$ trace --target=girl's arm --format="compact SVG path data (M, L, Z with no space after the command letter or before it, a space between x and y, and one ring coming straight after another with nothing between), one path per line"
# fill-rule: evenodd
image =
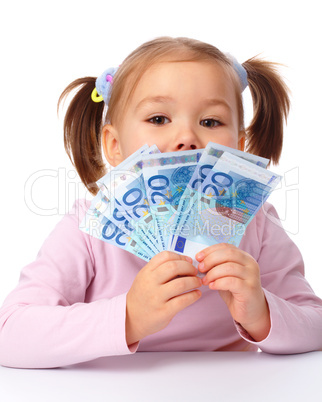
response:
M25 267L22 271L19 286L8 296L0 310L0 364L13 367L32 368L56 367L94 359L103 356L132 353L126 343L125 334L126 292L115 297L98 299L88 303L86 292L95 275L94 258L90 237L78 229L78 213L84 214L77 203L75 208L65 216L46 240L35 262Z
M266 203L265 213L261 212L259 216L258 235L260 242L260 252L257 260L260 267L262 285L270 311L271 329L269 335L262 341L255 344L264 352L281 354L306 352L322 349L322 300L314 292L304 276L304 263L300 252L297 247L289 237L282 227L275 209ZM254 342L242 329L241 334L247 340ZM319 269L318 263L314 269ZM251 249L251 245L246 246Z
M304 265L302 257L297 247L282 228L275 209L265 203L266 210L260 210L252 224L252 236L246 235L239 249L231 247L225 247L231 261L227 262L221 255L221 246L214 247L212 253L208 253L205 259L207 275L205 281L214 289L226 289L231 291L222 291L222 296L226 302L235 321L237 329L242 337L248 341L255 344L264 352L284 354L305 352L322 349L322 300L316 296L304 276ZM256 264L260 273L260 283L257 273ZM252 324L248 328L246 320L250 320ZM220 262L219 273L216 264ZM269 320L266 319L269 312Z

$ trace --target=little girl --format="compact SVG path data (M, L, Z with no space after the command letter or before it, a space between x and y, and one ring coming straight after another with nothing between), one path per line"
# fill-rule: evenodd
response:
M35 262L23 268L18 286L6 299L0 311L0 364L15 367L36 368L54 367L77 363L104 356L134 353L138 351L226 351L259 350L271 353L297 353L322 349L322 302L314 293L305 279L301 254L282 228L267 217L267 213L276 217L275 209L268 204L259 211L248 227L239 248L226 244L210 246L196 255L199 271L205 274L201 280L190 258L167 251L158 254L147 263L132 254L90 236L78 229L89 205L86 201L77 201L72 211L65 216L46 240ZM277 73L274 64L253 58L241 65L211 45L184 38L160 38L144 44L127 57L118 69L110 69L97 79L89 77L76 80L65 89L60 100L74 92L65 117L65 147L86 187L95 195L98 189L95 183L105 172L101 149L110 165L116 166L145 144L158 146L161 152L204 148L209 141L242 150L247 146L248 151L278 162L282 148L283 126L290 107L287 88ZM242 91L248 84L254 101L254 116L250 126L245 130L243 118Z

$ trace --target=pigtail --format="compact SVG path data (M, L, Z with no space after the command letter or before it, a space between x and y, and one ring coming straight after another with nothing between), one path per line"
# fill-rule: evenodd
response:
M270 159L274 163L278 163L281 155L283 140L283 129L286 122L290 106L289 92L288 88L276 70L277 65L273 63L255 58L251 58L242 65L246 69L248 82L253 101L253 106L254 114L250 126L246 129L247 147L247 151Z
M73 81L62 93L58 102L58 108L63 100L73 91L77 90L68 107L64 120L64 143L65 149L69 157L76 169L82 181L89 191L94 195L98 192L98 188L95 182L105 174L105 165L103 161L101 149L101 136L102 120L104 108L104 102L96 103L92 101L91 94L95 86L95 77L86 77Z

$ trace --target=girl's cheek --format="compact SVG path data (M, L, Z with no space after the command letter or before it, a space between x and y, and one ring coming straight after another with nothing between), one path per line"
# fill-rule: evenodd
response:
M234 136L228 137L221 136L217 138L216 137L208 140L219 144L225 146L236 149L238 148L238 138Z

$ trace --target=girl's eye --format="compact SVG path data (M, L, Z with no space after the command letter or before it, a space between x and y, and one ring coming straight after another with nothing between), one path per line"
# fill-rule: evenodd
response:
M211 128L216 127L222 124L217 120L213 119L205 119L200 122L200 125L207 128Z
M169 122L169 119L164 116L155 116L148 120L148 121L154 124L155 125L161 125L165 124Z

